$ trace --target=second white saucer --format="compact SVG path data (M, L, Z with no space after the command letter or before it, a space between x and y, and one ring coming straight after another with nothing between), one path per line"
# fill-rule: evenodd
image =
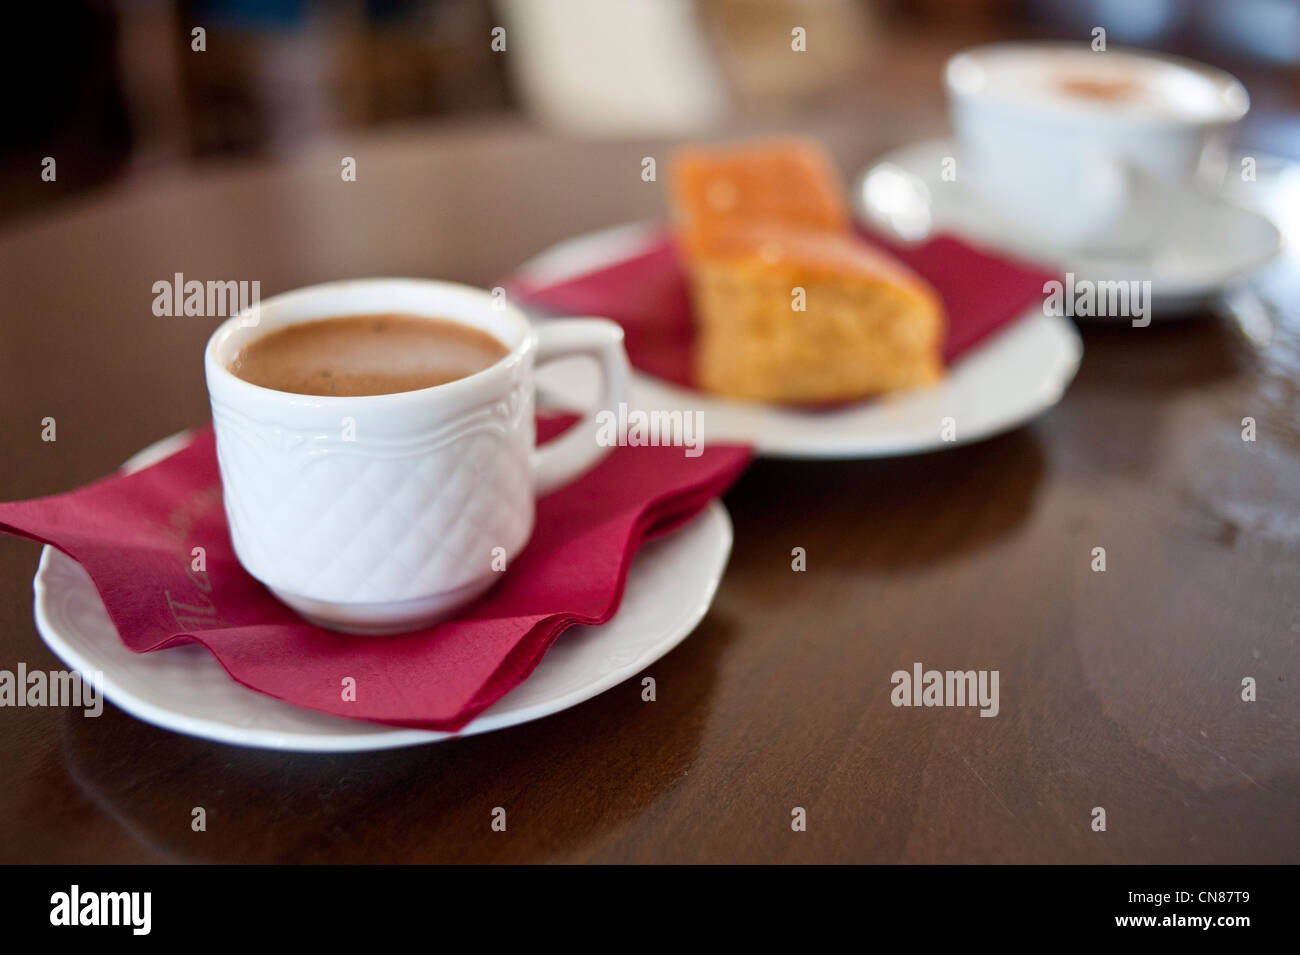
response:
M1096 254L1048 247L992 215L962 183L956 144L945 138L910 145L884 155L861 174L852 195L859 214L872 227L906 240L918 240L942 231L1073 273L1077 281L1150 280L1154 317L1182 314L1199 308L1270 261L1281 248L1281 233L1269 218L1221 198L1189 197L1178 209L1178 221L1164 224L1162 242L1147 252L1125 256ZM942 175L946 158L956 159L957 179L947 182Z
M730 400L687 389L634 369L629 386L628 403L631 408L701 413L704 441L746 443L764 457L840 459L899 456L948 449L996 435L1023 424L1058 403L1079 367L1083 345L1072 321L1036 306L960 357L937 384L833 409L803 410L762 403ZM567 281L639 254L662 239L662 225L636 223L566 240L524 264L515 275L536 288ZM537 376L539 391L554 405L575 409L589 407L597 391L593 367L584 359L567 359L550 363ZM959 422L954 434L944 434L944 420ZM635 297L639 290L627 286L624 294Z

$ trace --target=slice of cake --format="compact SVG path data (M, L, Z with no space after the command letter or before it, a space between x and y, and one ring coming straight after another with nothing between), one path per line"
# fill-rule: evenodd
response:
M672 194L679 238L688 249L707 239L708 234L740 223L767 220L825 230L848 231L849 215L840 183L828 156L818 147L804 142L777 142L744 146L681 150L675 157L672 170Z
M690 275L696 326L693 376L701 388L726 397L796 404L836 403L933 382L942 375L941 351L945 329L942 305L931 288L892 256L852 235L842 191L828 157L813 145L794 143L686 151L674 166L674 199L679 248Z
M698 322L693 360L695 381L707 391L733 398L801 404L833 403L934 382L942 376L941 350L945 327L940 300L926 283L893 258L847 234L757 222L712 233L696 249L691 261L693 300Z

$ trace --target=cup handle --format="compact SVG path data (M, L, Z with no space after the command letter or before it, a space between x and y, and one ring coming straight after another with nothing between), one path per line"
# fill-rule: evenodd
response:
M597 415L602 409L616 410L616 406L625 400L629 368L622 327L604 318L567 318L548 321L535 328L538 342L535 363L539 366L549 361L576 356L590 357L599 363L602 381L600 396L594 408L560 436L535 449L533 456L534 489L537 496L542 496L570 482L609 453L611 447L601 445L597 439Z

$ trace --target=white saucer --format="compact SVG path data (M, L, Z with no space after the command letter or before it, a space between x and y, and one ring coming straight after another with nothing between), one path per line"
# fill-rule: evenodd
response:
M951 139L916 143L885 155L863 172L852 193L859 215L874 228L907 240L918 240L935 231L943 231L1075 274L1076 280L1151 280L1153 318L1168 317L1201 308L1230 286L1268 263L1281 250L1281 233L1268 217L1224 199L1189 196L1178 208L1178 221L1168 223L1164 240L1150 251L1126 256L1102 255L1045 247L1042 241L1020 232L991 215L961 182L961 160ZM944 181L940 175L944 158L956 158L956 180Z
M766 457L847 459L903 455L944 449L984 439L1024 423L1057 403L1076 373L1083 345L1071 321L1035 308L961 357L938 385L831 410L807 411L716 398L634 371L629 390L628 406L635 409L702 411L704 442L744 442ZM531 284L545 285L563 281L635 255L661 234L653 223L635 223L572 239L557 245L522 266L517 275ZM556 405L585 408L595 391L595 372L582 360L565 360L538 370L538 385ZM943 421L950 416L955 422L955 441L942 440Z
M642 546L631 564L623 598L615 617L602 626L572 628L564 632L526 680L456 734L387 727L301 709L237 684L204 648L192 645L137 655L123 645L88 574L75 561L51 547L44 547L34 581L36 626L47 645L69 667L85 673L102 672L104 697L141 720L182 733L236 745L288 751L345 752L385 749L432 742L504 728L550 715L585 701L640 672L674 648L696 627L710 606L731 550L732 526L724 507L716 500L690 522L668 536ZM182 447L188 436L181 433L141 451L123 466L129 471L145 467Z

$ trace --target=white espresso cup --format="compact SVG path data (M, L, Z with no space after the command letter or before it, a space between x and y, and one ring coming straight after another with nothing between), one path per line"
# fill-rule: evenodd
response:
M1249 109L1249 96L1240 82L1226 72L1189 60L1127 49L1093 50L1088 45L1026 42L984 45L958 53L946 64L945 81L958 149L956 182L970 185L974 199L1007 228L1050 248L1134 252L1147 248L1175 217L1180 203L1217 189L1224 176L1226 131Z
M486 591L530 539L536 498L571 481L610 451L596 440L595 412L624 401L628 370L622 330L609 320L591 318L554 320L534 329L521 311L481 290L436 280L372 279L318 285L270 298L222 323L209 340L204 358L226 512L235 553L246 570L309 622L354 633L393 633L429 625ZM509 350L488 368L455 381L415 391L355 397L302 395L272 390L242 380L229 370L239 349L260 336L291 324L339 316L397 312L455 321L489 333ZM595 410L561 436L539 448L535 446L534 363L577 355L590 357L599 364L604 385Z

